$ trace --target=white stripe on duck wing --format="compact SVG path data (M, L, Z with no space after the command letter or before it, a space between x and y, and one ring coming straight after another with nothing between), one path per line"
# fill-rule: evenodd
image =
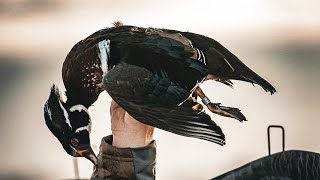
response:
M204 80L212 78L227 85L232 85L231 79L240 80L258 84L271 93L275 92L274 87L251 70L245 65L233 54L215 40L204 36L191 33L171 30L150 28L144 28L132 26L121 26L117 27L109 28L98 31L76 44L69 53L64 63L63 72L63 79L67 90L66 94L68 98L66 103L70 106L81 104L88 108L91 104L95 102L101 92L106 88L111 97L119 101L127 101L133 104L137 104L141 108L148 107L147 109L151 114L155 114L159 108L167 112L166 108L174 108L178 115L186 111L181 107L176 107L189 97L193 90L197 90L198 96L205 97L204 93L199 93L200 88L194 86L199 84ZM175 122L172 118L175 117L172 113L169 117L165 116L168 122L164 122L162 116L158 117L159 123L149 118L145 115L141 115L146 124L151 123L157 125L161 128L171 132L175 132L184 135L191 135L196 136L196 130L186 132L181 130L182 126L182 121ZM206 105L212 112L241 120L245 119L239 109L221 106L218 104L210 103ZM125 68L115 71L109 72L126 63L138 67L147 71L132 71ZM114 83L110 85L104 82L103 75L111 77L119 74L120 79L113 79ZM146 76L149 83L133 82L137 80L143 80L143 72ZM134 107L127 107L128 111L134 114ZM191 114L188 122L192 122L192 116ZM127 89L120 87L126 85ZM198 121L194 124L204 123ZM189 123L186 127L191 128ZM193 112L192 107L189 113ZM122 106L127 106L124 102ZM120 92L128 95L119 94ZM134 116L138 117L138 113Z
M206 55L208 72L209 76L216 78L214 79L227 85L232 85L231 80L239 80L248 82L260 85L266 92L270 92L272 94L276 92L275 88L268 82L253 71L248 67L236 56L218 42L215 40L205 36L188 32L179 32L191 41L195 47L201 49L204 53Z
M197 48L197 45L179 33L172 33L163 31L161 32L148 34L144 39L145 41L136 43L134 46L140 57L130 58L136 62L128 61L128 63L134 64L140 59L149 61L136 65L148 68L152 71L155 70L149 67L155 67L163 71L167 72L170 80L180 86L185 87L192 94L206 78L210 69L208 66L213 64L211 58L220 60L218 56L207 59L206 54L210 57L210 52L205 53L201 50ZM240 111L238 108L222 106L218 103L212 103L207 105L208 109L214 113L224 116L234 118L240 121L246 120L245 116ZM215 67L218 73L224 70L224 69L234 71L234 68L223 58L222 64L218 62ZM227 66L220 70L219 66ZM228 77L224 82L228 85ZM149 56L144 52L150 52ZM165 64L170 64L169 66L163 65ZM150 58L155 57L157 58Z
M178 84L183 87L187 87L189 91L193 88L196 83L203 80L206 76L208 72L205 63L204 55L199 54L200 58L198 58L197 50L190 45L190 41L186 38L176 33L175 34L171 34L164 32L160 32L158 33L151 33L142 35L138 33L130 38L131 42L118 42L118 40L112 41L120 48L122 48L121 52L122 54L120 58L122 62L142 67L156 73L166 72L171 81Z

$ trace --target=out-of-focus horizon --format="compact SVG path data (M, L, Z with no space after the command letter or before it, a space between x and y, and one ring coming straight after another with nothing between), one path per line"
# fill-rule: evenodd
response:
M61 75L61 68L65 57L75 43L102 28L110 26L112 22L119 20L129 25L174 29L202 34L214 38L235 54L248 66L275 86L278 91L273 97L264 92L260 87L241 82L235 82L234 90L216 82L207 82L202 86L207 95L214 101L229 106L239 107L248 118L248 122L240 123L235 120L211 114L212 118L223 130L226 136L227 145L222 147L209 142L179 136L159 130L155 134L158 146L157 179L208 179L240 166L248 162L267 155L266 128L271 124L283 125L286 130L286 148L320 152L319 133L320 122L318 117L320 94L319 82L320 70L320 2L315 0L287 0L279 1L271 0L251 1L247 0L231 1L202 0L196 1L180 1L176 0L150 1L145 0L125 1L98 0L94 1L76 0L65 1L59 0L11 0L0 2L0 96L2 100L0 132L1 153L0 162L0 177L20 177L32 179L60 179L73 178L72 158L66 154L60 144L45 126L43 114L43 106L48 97L51 85L55 83L64 90ZM90 110L93 123L91 139L93 144L99 145L102 137L111 134L109 113L110 97L104 92ZM79 159L80 178L89 178L92 171L91 163L85 159ZM281 150L280 132L273 130L273 153Z

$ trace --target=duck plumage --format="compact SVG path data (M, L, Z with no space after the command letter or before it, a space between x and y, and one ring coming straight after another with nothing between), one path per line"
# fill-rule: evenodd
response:
M106 90L112 98L134 118L141 122L176 134L208 140L223 145L225 137L221 130L204 111L194 111L191 106L184 106L185 102L189 101L188 97L195 92L195 87L205 80L212 79L232 87L232 80L240 80L260 85L265 90L272 94L276 91L273 86L250 69L228 50L215 40L204 36L188 32L183 32L171 30L130 26L120 26L99 30L76 44L68 54L63 65L62 76L65 85L68 105L81 104L88 108L95 102L102 91ZM239 120L246 120L238 108L229 108L241 115Z
M44 115L46 124L49 129L52 133L59 141L63 147L66 152L70 155L76 157L84 157L91 161L91 162L95 164L97 163L97 159L91 147L90 142L89 133L90 135L91 125L90 118L86 108L81 105L74 105L70 107L66 104L65 104L61 98L59 90L57 86L53 85L51 89L50 95L47 101L44 106Z

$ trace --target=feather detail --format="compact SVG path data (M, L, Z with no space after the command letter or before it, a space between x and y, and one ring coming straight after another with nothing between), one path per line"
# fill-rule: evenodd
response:
M220 145L225 145L224 136L221 129L211 120L210 116L203 112L194 111L191 107L182 106L178 106L182 101L189 97L190 92L183 88L176 85L163 75L159 76L144 68L123 63L116 66L108 72L104 79L104 84L105 88L111 97L126 111L134 118L142 123L180 135L197 138L217 143ZM122 73L124 72L131 72L129 73Z
M179 32L184 36L189 39L195 47L201 49L205 52L208 63L207 64L208 69L208 73L211 74L219 79L230 79L246 81L252 83L260 85L266 92L270 92L272 94L276 92L276 89L268 82L253 71L242 62L241 62L239 58L232 53L218 42L213 39L201 35L188 32Z
M203 112L199 113L195 112L191 108L187 107L175 107L171 108L155 107L151 107L135 104L120 98L114 98L115 101L134 118L143 123L160 129L180 135L190 137L201 139L223 145L225 144L225 137L220 127L215 124L211 119L210 116Z

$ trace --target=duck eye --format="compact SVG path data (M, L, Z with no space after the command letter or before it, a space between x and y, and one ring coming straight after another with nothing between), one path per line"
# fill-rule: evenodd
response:
M75 138L72 138L71 140L71 144L74 146L78 146L79 144L79 140Z

